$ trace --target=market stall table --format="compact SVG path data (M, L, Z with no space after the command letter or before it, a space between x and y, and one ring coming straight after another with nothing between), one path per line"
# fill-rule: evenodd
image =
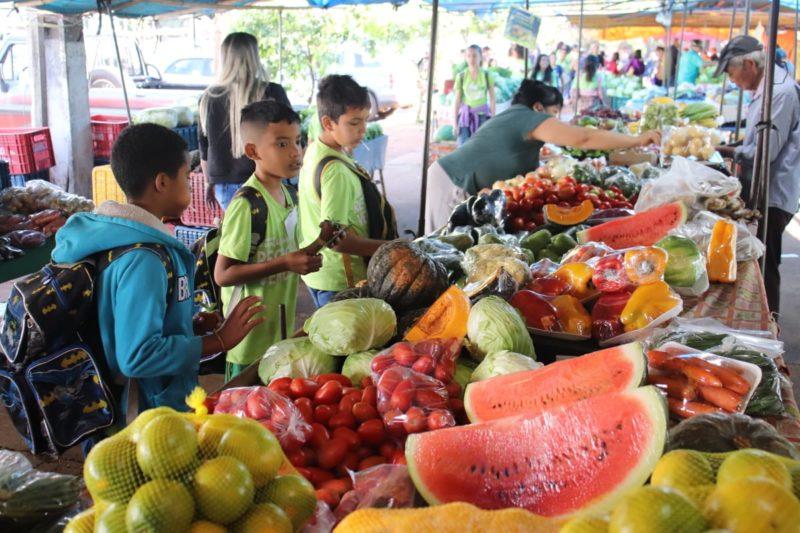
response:
M35 248L26 250L24 255L18 258L0 263L0 283L2 283L19 278L37 271L50 261L50 255L55 245L55 236L50 236L42 247Z

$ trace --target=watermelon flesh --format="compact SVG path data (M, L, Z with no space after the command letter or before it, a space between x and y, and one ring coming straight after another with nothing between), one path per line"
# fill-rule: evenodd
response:
M555 407L602 394L636 388L646 382L647 363L641 344L634 342L554 363L538 369L499 376L490 379L469 384L466 389L464 399L465 410L471 422L482 422L526 413L535 414Z
M602 242L617 250L637 246L651 246L664 237L673 229L686 222L688 215L688 209L681 201L666 204L626 217L615 219L579 232L577 235L579 243L583 244L589 242Z
M533 415L524 415L408 436L406 458L411 476L418 491L432 505L457 501L467 502L485 509L520 507L542 516L565 517L580 511L598 512L607 510L630 489L643 485L650 475L664 449L667 426L666 404L662 395L654 386L594 397Z

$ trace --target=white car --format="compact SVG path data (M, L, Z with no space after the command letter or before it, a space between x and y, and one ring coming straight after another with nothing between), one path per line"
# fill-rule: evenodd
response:
M204 89L214 81L214 59L210 57L187 57L177 59L168 64L161 73L161 78L159 84L159 88L171 89Z

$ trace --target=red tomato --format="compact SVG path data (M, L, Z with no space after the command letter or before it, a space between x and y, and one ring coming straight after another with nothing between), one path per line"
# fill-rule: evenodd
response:
M336 381L340 383L344 387L352 387L352 382L348 377L341 374L335 373L328 373L326 374L322 374L314 378L320 386L329 381Z
M352 412L353 406L357 403L359 403L359 399L350 395L343 397L339 403L339 409L340 413L343 412Z
M389 434L395 438L404 436L403 420L405 415L399 409L393 409L384 413L383 418L383 424ZM362 434L362 440L366 440Z
M422 374L431 375L435 366L435 362L432 357L428 356L422 356L411 366L412 370L422 373Z
M306 397L300 397L302 398L297 398L294 402L304 419L309 424L314 422L314 408L312 403L310 399Z
M396 444L392 442L385 442L379 446L379 450L380 454L387 459L391 459L394 454L398 448Z
M380 375L384 373L387 369L396 364L394 358L388 355L382 355L374 358L371 363L371 370L376 374Z
M532 232L536 231L537 227L538 227L536 223L532 221L527 221L524 227L524 231Z
M331 509L335 509L338 505L340 500L339 496L333 491L329 489L317 489L315 493L317 500L321 501L327 504Z
M410 407L413 396L413 391L414 385L413 381L409 379L402 380L394 390L389 401L389 409L398 409L404 412Z
M293 398L304 397L312 398L319 386L315 381L308 379L300 378L296 378L291 381L290 388Z
M445 383L451 380L455 371L455 363L452 361L442 361L436 368L434 372L434 378Z
M318 467L307 467L306 469L309 475L308 479L315 487L315 488L319 486L323 483L330 480L335 479L334 475L326 470Z
M551 192L546 195L545 199L545 203L548 204L556 204L559 200L558 196L554 193Z
M396 343L391 350L392 355L397 363L398 364L407 367L411 367L417 359L418 357L415 353L411 345L407 343Z
M386 431L383 420L378 419L371 419L361 424L357 429L357 433L363 443L375 446L381 444L386 438Z
M425 409L442 408L446 406L446 399L439 395L436 391L429 389L420 389L414 392L414 398L413 402L415 406L420 407Z
M516 187L512 189L512 197L514 201L519 202L522 196L522 191L518 188Z
M438 409L433 411L428 415L427 422L428 427L431 431L455 426L455 420L452 414L446 410Z
M362 390L365 389L370 386L374 385L374 384L371 377L369 376L365 376L361 381L360 383Z
M423 410L417 407L410 407L406 413L406 418L403 424L406 433L410 434L422 432L427 429L427 419Z
M391 459L391 463L397 465L406 465L407 463L405 454L403 450L397 450L394 454Z
M350 411L341 411L330 418L328 426L331 430L335 430L336 428L343 427L354 429L357 424L356 419Z
M340 438L344 440L348 443L348 450L353 451L357 449L361 445L361 440L358 434L353 430L347 427L337 427L333 432L333 438Z
M327 424L332 416L337 412L331 405L317 405L314 409L314 421L323 424ZM336 409L338 410L338 406Z
M320 404L337 404L341 399L343 386L338 380L329 380L322 384L315 394L314 399L315 403Z
M269 418L271 414L271 410L267 398L255 392L249 395L245 403L245 413L248 418L259 420Z
M343 466L350 470L356 471L360 460L359 455L355 452L348 452L345 456L343 463L342 462Z
M309 443L317 450L330 440L330 433L326 427L319 423L312 423L312 431L311 435L309 439Z
M316 461L316 452L310 448L304 447L287 454L287 457L292 465L296 467L306 467L315 465Z
M348 478L343 478L339 479L335 479L327 481L321 484L320 490L330 490L337 494L340 497L350 490L352 490L352 481Z
M462 399L456 398L451 398L448 403L448 406L450 410L456 413L461 413L464 409L464 404Z
M604 201L600 203L599 208L602 209L609 209L613 206L612 205L609 201Z
M272 391L283 395L288 397L291 396L290 386L291 384L292 378L288 377L278 378L270 382L267 388Z
M576 191L574 187L568 185L566 186L560 186L557 190L557 195L560 200L569 200L575 197Z
M450 382L452 383L447 384L446 388L449 398L451 399L460 398L462 390L460 384L454 381Z
M304 467L295 467L299 474L303 476L306 480L311 481L311 473L310 473L308 468Z
M322 445L318 451L318 462L321 468L329 469L333 468L343 461L348 450L348 442L343 439L334 437Z
M369 386L364 389L362 396L362 402L366 403L373 406L377 406L377 388L374 386Z
M557 312L554 306L538 294L529 290L522 290L513 295L510 301L511 305L520 311L528 327L536 328L546 330L556 330L560 329L558 323ZM534 284L542 280L534 280Z
M356 452L359 459L360 460L375 454L374 453L374 451L372 447L364 445L365 446L360 447Z
M525 218L519 216L512 219L512 228L516 231L524 231L524 229L526 222Z
M541 195L541 190L534 186L530 188L525 191L525 199L530 200L532 200L536 198Z
M364 459L359 463L358 470L359 471L365 470L374 466L387 463L386 457L378 456L372 456Z
M362 422L373 419L377 419L379 415L376 408L374 406L362 401L357 403L353 407L352 412L357 421Z

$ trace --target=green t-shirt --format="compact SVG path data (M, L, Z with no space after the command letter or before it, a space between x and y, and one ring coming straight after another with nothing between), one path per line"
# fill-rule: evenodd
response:
M299 276L291 272L283 272L260 280L233 287L221 287L221 296L224 313L229 313L232 296L242 290L236 301L251 296L257 296L263 299L265 322L253 329L238 346L228 350L227 359L230 363L249 364L261 357L269 346L281 340L279 304L286 305L287 329L289 333L294 331L295 309ZM297 215L289 192L282 186L287 205L280 205L264 187L254 174L243 184L258 190L265 198L268 210L266 229L266 235L257 249L252 262L265 262L297 250L297 244L294 227ZM249 202L244 198L234 198L226 211L221 230L219 254L238 261L248 262L251 243L251 210Z
M351 157L330 147L318 139L307 147L299 177L299 215L300 223L299 239L301 248L310 244L319 236L319 226L322 221L327 220L348 226L359 236L368 237L367 211L359 177L349 170L345 164L336 162L328 165L321 178L321 201L315 189L314 180L317 167L320 161L327 156L336 156L355 164ZM348 288L342 254L326 248L322 250L323 261L321 269L302 278L306 285L316 290L333 291L341 291ZM354 282L366 279L366 263L363 257L350 256Z
M528 138L528 134L552 116L538 112L524 105L518 104L510 107L489 120L463 145L454 152L443 157L438 161L455 185L473 194L483 188L490 187L495 181L507 179L535 170L539 165L539 151L543 143Z
M481 69L476 79L473 79L468 70L458 74L455 81L454 90L457 94L461 94L461 102L472 108L483 106L489 104L488 93L488 89L494 87L494 80L492 75L485 69Z

